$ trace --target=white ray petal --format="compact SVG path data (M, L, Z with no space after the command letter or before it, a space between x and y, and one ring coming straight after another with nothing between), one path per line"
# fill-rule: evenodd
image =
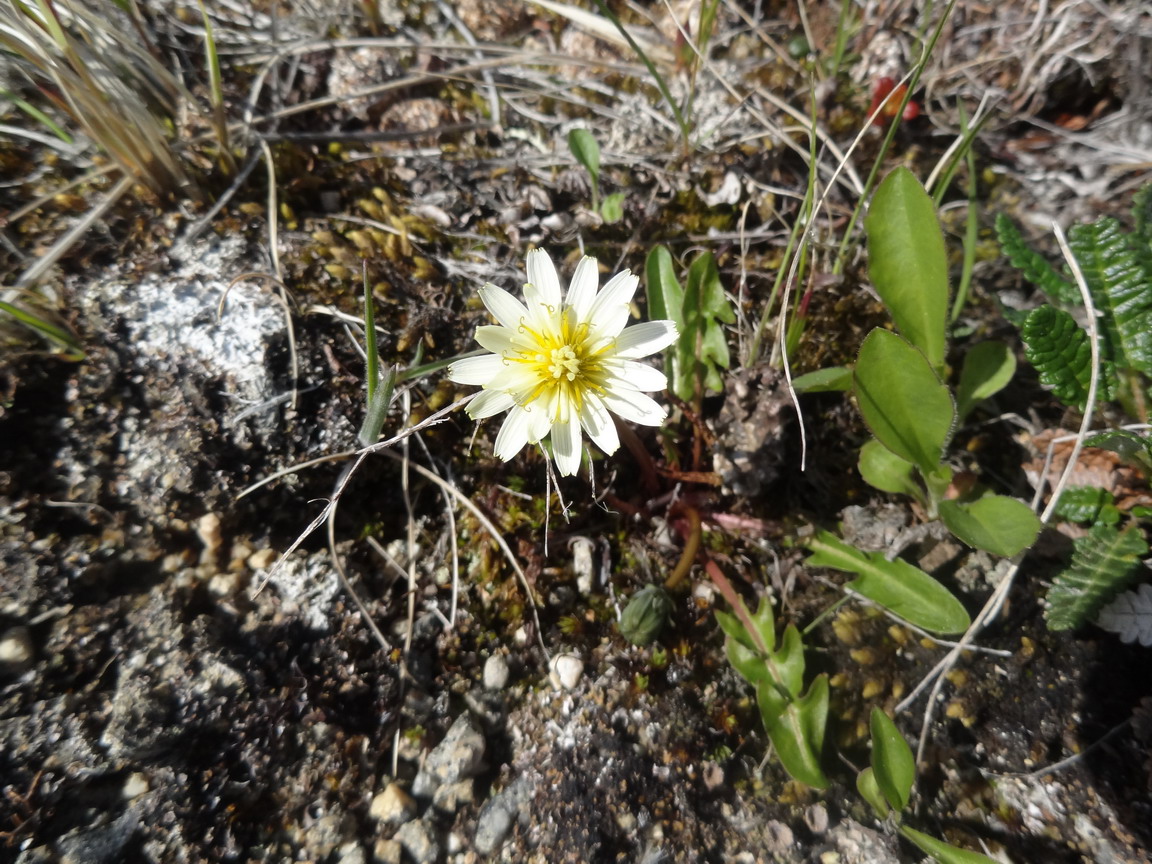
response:
M515 404L514 398L507 391L483 390L466 407L467 414L475 421L496 415L512 408Z
M559 309L562 302L561 286L556 270L548 254L542 249L534 249L527 254L526 263L526 271L529 283L540 302L547 306ZM526 297L531 301L528 292L526 288ZM529 302L529 308L533 303Z
M485 325L477 327L474 339L485 349L499 355L517 355L528 348L528 339L515 331L504 326L494 325Z
M598 448L606 454L611 455L619 448L619 439L615 424L600 398L594 394L589 394L582 404L580 413L581 425Z
M553 424L551 434L552 449L558 471L563 476L571 476L576 474L580 467L581 455L581 447L580 420L575 412L569 412L569 416L565 419Z
M517 406L511 409L498 434L495 443L495 454L503 461L508 461L516 455L528 442L529 418L523 408Z
M620 389L615 391L608 391L603 396L606 407L611 411L624 419L641 425L658 426L663 423L667 415L666 410L649 397L639 392Z
M591 326L589 338L594 341L602 338L618 336L627 323L630 312L630 305L638 284L638 277L625 270L612 278L598 294L589 311L589 322Z
M449 380L461 384L482 386L487 384L504 369L504 360L495 354L461 359L450 365L447 372Z
M508 292L488 282L479 289L479 294L484 305L500 324L514 331L518 330L528 316L528 311L522 302Z
M674 322L666 320L658 320L638 324L624 328L616 338L615 356L635 359L645 357L664 349L676 341L679 335Z
M664 373L646 364L626 359L613 359L603 363L611 376L606 385L610 390L620 386L629 389L650 392L660 391L667 388L667 379Z
M572 279L565 300L565 304L572 309L578 322L586 321L589 312L596 296L599 281L598 260L590 256L585 256L580 260Z

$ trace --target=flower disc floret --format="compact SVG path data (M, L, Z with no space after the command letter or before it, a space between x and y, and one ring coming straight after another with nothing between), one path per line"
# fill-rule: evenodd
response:
M579 263L565 296L552 261L543 250L534 250L527 255L523 302L489 282L479 290L481 299L498 324L478 327L474 338L490 354L458 360L449 367L449 378L458 383L482 386L483 390L467 407L474 420L509 412L495 442L496 455L507 462L525 446L550 437L558 471L569 476L579 469L583 432L608 455L618 448L619 442L612 414L639 424L658 426L665 420L666 410L645 393L666 389L665 374L637 360L664 349L676 339L677 331L672 321L654 321L626 327L639 278L625 270L599 289L597 260L587 255Z

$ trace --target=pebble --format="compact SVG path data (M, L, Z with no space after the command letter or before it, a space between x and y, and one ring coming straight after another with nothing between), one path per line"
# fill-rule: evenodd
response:
M375 820L389 827L396 827L414 818L418 810L417 804L411 796L396 782L391 782L383 791L373 797L368 814Z
M439 843L428 823L417 818L402 825L393 838L398 841L406 854L418 864L434 864L439 860L441 852Z
M401 864L403 852L403 848L398 840L392 839L381 839L376 842L373 851L373 864Z
M582 661L578 656L568 653L555 655L550 664L550 680L554 687L568 690L572 690L578 685L583 673L584 665Z
M274 549L266 548L255 552L246 559L246 566L252 570L265 570L271 567L276 561L279 555Z
M433 808L444 814L454 814L463 805L471 803L475 800L473 781L469 779L441 785L437 788L433 796L432 803Z
M121 793L124 800L131 800L149 791L150 786L147 777L143 773L137 772L132 772L126 779L122 788Z
M572 554L572 567L576 580L578 590L585 595L591 594L594 584L594 567L593 554L595 550L595 544L589 537L574 537L569 544Z
M216 555L223 543L220 517L214 513L206 513L196 522L196 534L204 546L203 560L210 560Z
M492 691L499 691L506 687L510 677L510 673L507 661L502 654L497 653L488 657L485 663L483 671L483 683L485 688Z
M483 735L475 726L469 714L464 713L456 719L443 740L429 753L412 786L412 794L418 798L431 797L438 787L476 776L482 768L485 749L485 740Z
M532 790L527 780L522 775L486 802L478 814L473 848L481 855L491 855L499 849L519 816L520 807L527 802Z
M34 658L34 647L30 629L22 625L9 628L0 638L0 673L15 675L20 674L30 667Z

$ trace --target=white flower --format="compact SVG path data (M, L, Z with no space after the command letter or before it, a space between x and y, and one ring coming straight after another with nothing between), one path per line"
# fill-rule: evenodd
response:
M524 287L524 303L489 282L480 289L481 300L499 324L477 327L475 340L492 354L458 360L449 367L448 377L456 383L483 386L483 391L466 408L473 420L509 411L495 442L496 456L507 462L528 443L536 444L550 434L556 466L562 475L574 475L580 466L582 429L608 455L618 449L619 441L611 413L638 424L659 426L668 412L646 394L667 388L665 374L636 360L664 349L678 337L672 321L654 321L625 327L639 279L626 270L614 277L598 292L597 259L586 256L579 262L566 295L562 297L560 281L549 257L543 250L532 250L526 260L528 282Z

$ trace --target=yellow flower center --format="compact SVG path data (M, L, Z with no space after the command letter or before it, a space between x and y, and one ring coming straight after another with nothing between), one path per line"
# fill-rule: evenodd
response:
M528 365L538 382L521 404L527 406L544 396L551 402L553 396L559 397L555 403L558 412L562 403L566 403L579 412L586 392L605 393L606 374L601 362L602 356L610 349L610 343L593 352L587 323L575 323L572 311L566 308L561 317L561 325L558 330L549 328L539 333L522 324L520 330L532 339L533 346L508 359Z

